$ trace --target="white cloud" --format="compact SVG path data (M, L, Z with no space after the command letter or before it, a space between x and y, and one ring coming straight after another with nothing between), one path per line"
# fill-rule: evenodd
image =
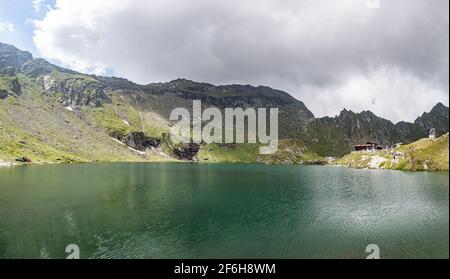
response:
M35 23L34 43L44 57L54 59L75 70L100 74L110 69L119 75L141 83L165 81L180 77L221 84L227 83L262 84L285 90L306 103L316 115L333 115L344 107L355 110L370 109L382 116L394 120L411 118L429 109L429 103L441 101L448 104L448 0L427 1L413 0L383 1L378 9L368 9L365 0L284 0L216 0L155 0L151 1L139 0L57 0L55 7L48 10L44 18Z
M299 88L299 91L305 92L305 102L311 104L310 109L315 112L316 116L336 115L340 113L341 108L335 107L335 103L341 104L346 108L358 112L369 110L379 116L383 116L394 122L402 121L408 121L413 122L422 112L429 111L437 102L441 102L448 106L449 102L448 93L441 89L437 80L422 81L413 75L402 72L398 67L380 67L364 75L355 75L348 79L348 81L342 84L324 89L311 87Z
M45 0L32 0L32 4L35 11L38 12L40 11L41 6Z
M1 21L0 22L0 32L13 32L15 29L13 24L9 22Z

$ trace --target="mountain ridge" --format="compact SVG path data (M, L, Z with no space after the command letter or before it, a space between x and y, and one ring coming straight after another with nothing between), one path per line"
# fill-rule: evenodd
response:
M103 138L101 149L108 149L107 139L111 137L129 147L140 146L139 152L125 150L123 156L142 160L172 157L178 159L221 161L251 161L283 163L307 163L308 160L317 161L326 156L338 157L351 152L353 144L373 139L384 145L391 145L398 142L408 143L427 136L430 129L434 127L439 135L448 132L448 108L439 102L430 112L425 112L412 123L401 121L395 124L368 111L356 113L344 108L338 116L316 118L306 105L286 92L265 86L237 85L216 85L182 79L144 85L137 84L124 78L96 76L80 73L54 65L41 58L33 58L29 52L19 50L13 46L0 43L0 108L3 112L3 132L14 134L29 133L27 123L45 122L45 119L32 119L33 106L45 110L48 105L54 109L50 126L59 121L57 117L67 117L67 121L79 124L78 130L87 129L91 134L85 136ZM279 136L283 143L279 153L284 156L261 157L252 147L239 148L234 146L174 146L167 137L171 124L168 118L172 109L176 107L192 107L192 99L200 99L204 106L213 106L222 110L227 107L279 107ZM96 160L96 154L85 154L84 147L77 147L69 135L61 134L60 142L67 142L67 146L63 146L65 156L71 158L71 152L78 154L73 160ZM34 152L19 144L21 152L2 151L10 157ZM34 130L30 137L45 145L47 139ZM140 144L130 143L130 139L140 139ZM151 156L141 153L151 148ZM64 129L59 123L55 128ZM19 142L18 135L13 142ZM25 113L25 108L31 115ZM94 128L95 132L86 126ZM47 156L42 155L41 160Z

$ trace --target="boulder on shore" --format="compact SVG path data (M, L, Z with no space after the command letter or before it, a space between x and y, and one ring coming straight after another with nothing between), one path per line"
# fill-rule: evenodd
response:
M15 161L18 162L26 163L30 163L33 161L27 157L19 157L21 158L16 158Z

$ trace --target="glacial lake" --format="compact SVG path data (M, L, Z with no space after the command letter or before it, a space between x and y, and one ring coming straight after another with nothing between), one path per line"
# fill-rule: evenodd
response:
M109 163L101 164L49 165L0 168L0 258L66 258L66 245L75 244L79 246L81 258L342 258L364 258L368 256L365 250L368 244L378 244L381 258L449 258L449 173L360 170L344 168L313 166L275 166L251 164L141 163Z

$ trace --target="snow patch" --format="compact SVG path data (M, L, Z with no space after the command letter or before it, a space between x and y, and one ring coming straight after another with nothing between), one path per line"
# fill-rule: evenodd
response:
M124 143L119 140L115 138L111 137L111 139L122 145L125 145L125 143Z
M146 153L147 152L137 150L128 146L128 150L129 149L136 152L141 155L145 155Z

